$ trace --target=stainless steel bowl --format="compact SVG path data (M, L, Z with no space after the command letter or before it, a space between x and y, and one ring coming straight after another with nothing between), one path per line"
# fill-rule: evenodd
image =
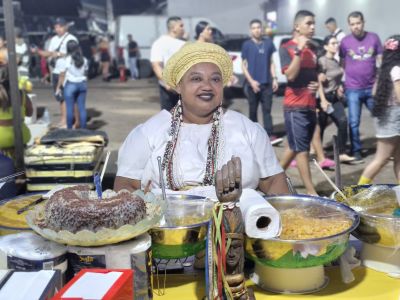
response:
M207 233L208 224L212 214L212 209L214 205L213 201L205 197L180 194L167 195L168 204L165 216L166 223L162 226L151 229L152 243L152 253L155 258L171 259L187 257L197 253L205 248L205 241Z
M360 212L360 224L354 231L352 234L357 238L364 242L381 246L395 248L400 247L400 218L393 216L375 215L370 213ZM341 190L346 197L350 197L370 187L372 185L354 185L345 187ZM341 202L343 201L342 197L335 191L331 196L332 199ZM387 184L389 189L397 185Z
M351 221L351 225L348 229L333 235L317 238L297 240L287 240L279 238L274 238L265 240L246 237L246 255L257 263L268 266L280 268L300 268L318 266L331 262L340 256L345 250L347 246L350 233L359 225L359 217L355 211L345 205L325 198L303 195L288 195L282 196L267 197L266 200L279 211L294 208L307 209L311 208L320 212L322 216L327 215L338 214Z

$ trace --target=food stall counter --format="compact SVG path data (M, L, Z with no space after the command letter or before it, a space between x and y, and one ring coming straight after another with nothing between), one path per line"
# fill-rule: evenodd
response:
M262 299L277 299L281 300L294 299L311 299L316 300L320 299L329 300L341 300L339 299L354 300L364 299L373 300L396 300L400 299L400 279L392 278L385 274L363 267L359 267L353 270L355 279L351 284L346 284L341 281L340 269L337 267L328 267L325 274L330 278L327 287L315 293L302 295L292 294L276 294L262 290L249 280L246 283L247 287L253 288L257 300ZM205 294L205 286L203 278L199 279L199 275L177 275L172 274L167 275L165 295L157 295L156 284L156 278L154 278L154 299L166 300L171 299L202 299ZM160 277L160 283L162 282Z

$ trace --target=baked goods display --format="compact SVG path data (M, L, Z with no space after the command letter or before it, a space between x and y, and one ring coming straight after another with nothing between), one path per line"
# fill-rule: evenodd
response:
M56 231L65 230L75 233L81 230L89 230L95 232L103 228L116 229L124 225L129 224L134 225L146 217L146 205L144 200L140 197L126 190L121 191L113 195L99 199L91 193L88 186L74 186L62 190L55 193L47 202L45 206L43 223L38 226L48 227Z
M102 193L101 199L98 198L96 191L91 191L89 186L79 185L62 189L54 193L46 203L38 205L26 215L26 220L30 227L36 232L46 238L64 244L82 246L97 246L111 244L131 239L147 231L153 227L158 226L165 208L165 203L151 193L145 194L141 191L131 192L124 190L117 192L108 189Z

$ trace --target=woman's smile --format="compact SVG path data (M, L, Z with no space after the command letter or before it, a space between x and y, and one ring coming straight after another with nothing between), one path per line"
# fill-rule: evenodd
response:
M212 100L215 95L213 94L215 93L206 92L205 92L198 94L197 97L204 101L208 101Z

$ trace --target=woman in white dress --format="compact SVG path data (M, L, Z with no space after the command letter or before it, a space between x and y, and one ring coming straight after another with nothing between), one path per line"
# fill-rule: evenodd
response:
M285 174L281 168L265 131L260 125L249 120L245 115L229 110L223 110L221 106L223 99L223 88L232 77L232 61L224 49L214 44L194 42L188 43L169 60L163 74L164 81L181 95L178 104L170 111L163 110L144 123L133 129L124 142L119 151L117 176L114 185L115 190L127 189L131 190L142 189L151 181L151 188L160 188L160 180L157 157L161 157L163 177L168 189L175 190L185 190L198 186L213 186L215 173L234 156L239 157L242 163L242 187L258 189L267 194L281 194L288 193Z

